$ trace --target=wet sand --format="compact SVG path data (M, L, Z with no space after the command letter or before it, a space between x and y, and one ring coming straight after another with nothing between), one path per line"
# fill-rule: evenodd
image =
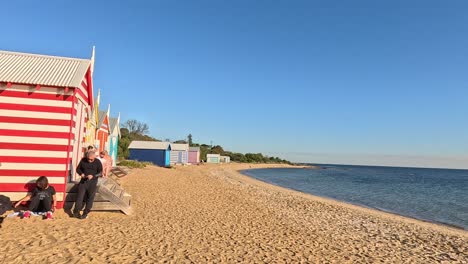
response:
M129 216L112 212L93 212L87 220L72 219L60 210L53 221L45 221L38 219L6 219L0 232L0 259L7 263L80 263L151 263L156 262L189 263L223 262L266 263L468 263L468 231L433 224L301 193L264 183L242 175L237 170L265 167L265 165L230 164L179 167L172 169L152 167L132 170L131 174L121 180L122 185L133 197L133 215Z

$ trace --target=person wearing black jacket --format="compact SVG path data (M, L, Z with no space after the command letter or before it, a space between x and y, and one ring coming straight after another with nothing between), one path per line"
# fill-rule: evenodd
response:
M89 213L92 208L97 188L98 178L102 176L103 167L100 161L96 157L96 152L92 150L87 152L87 157L82 159L77 167L76 171L81 178L78 187L78 193L74 208L74 216L81 219L86 219ZM82 215L79 214L83 206L84 200L86 205Z

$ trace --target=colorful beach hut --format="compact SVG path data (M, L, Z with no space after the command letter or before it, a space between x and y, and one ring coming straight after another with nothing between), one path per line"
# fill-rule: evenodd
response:
M129 159L134 160L150 162L158 166L165 167L170 166L171 148L171 144L168 142L143 141L132 141L129 147Z
M172 164L188 164L188 160L189 144L184 144L170 143L171 147L170 162Z
M200 147L191 147L189 148L188 159L188 163L193 164L199 164L200 162Z
M221 158L220 154L207 154L207 163L211 163L216 164L220 163L220 156Z
M88 146L95 146L96 135L98 119L98 115L100 99L100 90L98 90L98 93L96 99L94 100L94 104L93 108L89 110L87 117L89 117L85 119L86 124L85 131L83 139L84 143L84 147L86 150Z
M230 157L228 156L220 156L220 160L219 158L220 163L230 163Z
M110 118L109 121L110 132L109 141L109 155L112 157L113 161L113 166L117 166L116 165L118 154L118 142L120 138L121 134L120 133L120 113L119 113L117 118Z
M109 151L109 136L110 132L109 119L110 105L108 105L108 107L107 111L99 111L98 116L98 120L96 134L95 146L99 152L106 150Z
M13 201L18 200L34 187L35 180L40 176L47 176L52 186L57 190L58 206L62 207L65 196L67 182L73 178L75 168L83 154L83 140L85 129L85 121L92 110L93 100L93 86L92 75L94 60L94 51L91 59L82 59L51 56L4 51L0 51L0 190L0 194L8 196Z

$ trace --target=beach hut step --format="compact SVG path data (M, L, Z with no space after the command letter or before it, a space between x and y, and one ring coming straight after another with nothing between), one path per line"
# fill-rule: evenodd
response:
M116 205L111 202L107 201L99 201L94 203L93 208L92 210L99 211L119 211L120 209L120 207Z
M114 192L113 192L115 196L120 198L121 199L122 199L122 195L124 192L124 190L120 188L116 188L118 189L114 190Z
M102 210L107 211L111 210L120 211L128 215L131 213L131 195L125 192L126 191L111 178L100 178L98 183L98 187L93 206L93 210L97 211ZM65 203L65 209L70 209L72 208L77 197L78 186L74 183L68 183L66 188L67 192Z
M77 193L68 193L65 199L66 202L74 202L76 201ZM103 197L100 193L96 193L94 201L108 201L107 199Z
M111 173L114 175L118 178L124 177L128 175L128 169L124 167L114 167L111 169Z
M121 193L124 193L124 191L115 181L110 178L106 178L108 179L102 179L99 184L98 193L102 195L107 200L112 203L119 208L119 210L126 214L130 214L131 212L130 202L123 199Z
M131 206L131 200L132 196L129 194L125 192L124 193L122 199L128 206Z

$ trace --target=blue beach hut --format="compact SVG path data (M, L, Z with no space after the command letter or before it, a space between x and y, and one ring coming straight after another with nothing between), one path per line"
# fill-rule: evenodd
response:
M130 151L129 159L134 160L150 162L157 166L166 167L170 166L171 148L171 144L168 142L141 141L132 141L129 147L129 153Z

